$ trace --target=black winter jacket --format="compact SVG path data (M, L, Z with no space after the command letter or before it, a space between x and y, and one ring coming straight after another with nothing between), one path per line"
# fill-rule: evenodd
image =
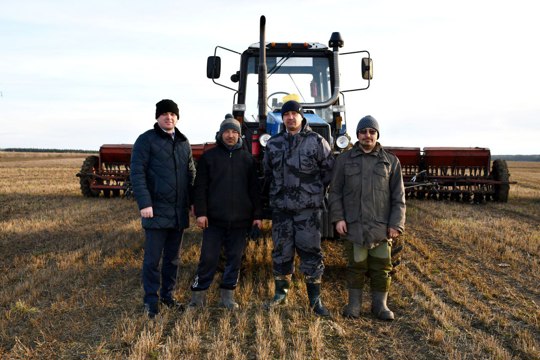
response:
M134 196L140 209L152 206L154 218L142 218L142 227L148 229L167 229L174 228L183 229L189 227L189 218L190 194L193 190L195 170L190 144L186 137L175 128L175 141L155 123L154 128L140 135L133 146L130 177L133 188Z
M204 153L197 163L197 176L195 182L194 201L196 217L203 216L208 217L209 225L227 228L250 228L253 220L262 218L259 184L257 174L256 162L250 153L241 147L230 150L218 139L218 145Z

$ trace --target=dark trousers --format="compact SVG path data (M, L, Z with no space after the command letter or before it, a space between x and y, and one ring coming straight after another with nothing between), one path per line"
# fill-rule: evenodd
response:
M234 290L237 286L242 258L246 244L246 236L248 228L234 228L230 229L213 226L210 226L203 231L203 239L199 263L194 281L191 287L193 291L205 290L209 288L213 280L220 258L221 250L223 246L226 261L220 288Z
M183 230L173 229L145 229L146 239L145 244L142 275L144 293L144 303L157 303L159 299L158 290L162 299L171 299L177 278L177 273L179 262L179 251L182 240ZM161 271L160 275L159 263L162 258ZM160 289L160 276L161 278L161 292Z

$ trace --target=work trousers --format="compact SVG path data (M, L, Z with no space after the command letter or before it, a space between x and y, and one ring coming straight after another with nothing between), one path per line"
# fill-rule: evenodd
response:
M305 275L308 282L318 282L322 276L324 269L323 257L321 247L321 237L320 228L322 211L318 209L307 209L296 212L274 211L272 217L272 235L274 247L272 253L274 276L288 275L294 273L294 260L295 252L299 255L300 261L300 271Z
M232 290L236 288L238 281L242 258L245 249L246 243L247 228L224 228L211 225L203 231L203 240L201 248L201 253L196 275L191 287L192 291L199 291L208 289L212 282L220 260L221 249L223 248L225 257L225 265L220 288Z
M144 292L144 303L157 303L159 299L158 292L160 292L161 299L172 299L173 295L173 291L176 284L179 261L179 252L183 234L183 230L177 229L145 229L146 239L145 243L142 276ZM160 260L162 259L161 272L159 268ZM160 276L161 278L161 291L160 288Z
M344 240L344 252L347 259L347 265L346 276L348 288L355 289L362 289L364 285L366 275L369 275L371 291L388 292L391 281L390 271L392 270L391 255L391 246L388 241L384 241L374 248L368 249L360 246L350 241Z

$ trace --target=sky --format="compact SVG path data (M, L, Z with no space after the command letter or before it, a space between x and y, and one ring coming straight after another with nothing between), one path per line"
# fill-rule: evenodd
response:
M540 24L535 0L492 1L458 0L453 1L395 0L370 1L362 0L309 1L209 0L200 1L170 0L100 0L86 1L60 0L0 0L0 148L45 148L98 150L102 144L130 144L155 123L155 103L166 97L179 103L180 117L178 127L193 144L212 141L225 114L232 111L233 92L215 85L206 76L206 60L218 45L240 52L259 40L259 17L266 15L266 40L280 42L318 42L327 44L332 32L340 32L345 42L342 52L369 50L374 63L374 77L368 90L347 94L347 124L352 138L359 118L370 113L380 124L380 142L387 146L428 147L432 146L487 147L494 154L540 154ZM342 69L342 77L357 76L352 69Z

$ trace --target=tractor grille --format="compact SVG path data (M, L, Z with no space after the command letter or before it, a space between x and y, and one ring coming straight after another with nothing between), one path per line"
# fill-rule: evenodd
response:
M333 140L331 136L330 125L328 124L310 124L311 129L315 132L319 134L325 139L326 139L331 146L333 146Z

